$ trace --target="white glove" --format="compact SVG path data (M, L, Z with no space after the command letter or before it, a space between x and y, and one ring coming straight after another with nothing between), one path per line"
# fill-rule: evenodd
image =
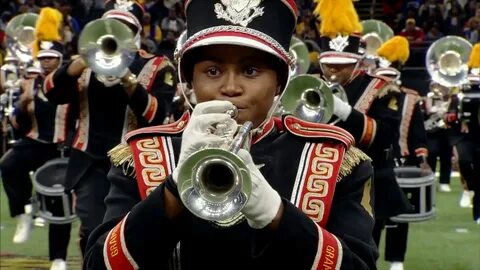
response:
M342 121L346 121L346 120L349 116L352 110L352 107L347 103L343 101L335 95L333 95L334 101L334 103L333 114L340 118Z
M245 216L250 227L256 229L260 229L270 224L277 214L281 204L281 199L277 191L274 190L269 184L259 170L255 165L249 152L241 148L238 153L238 154L242 159L249 170L252 181L252 187L250 196L246 205L241 211Z
M231 140L236 130L237 125L234 119L232 119L230 115L226 113L229 110L234 110L235 106L231 102L225 101L211 101L207 102L199 103L194 109L190 120L185 130L182 135L182 141L179 159L177 165L172 174L174 182L177 183L179 169L185 160L195 152L207 146L210 147L220 147ZM214 127L219 125L221 123L223 128L229 131L221 136L214 133L215 131Z

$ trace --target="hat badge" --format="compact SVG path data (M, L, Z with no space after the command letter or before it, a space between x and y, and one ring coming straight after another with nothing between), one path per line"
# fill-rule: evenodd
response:
M114 3L114 8L120 10L127 11L127 12L132 10L133 8L134 2L133 2L129 0L116 0L115 5Z
M348 40L349 36L345 36L337 35L338 36L333 39L332 38L329 42L329 45L330 49L331 49L338 52L343 52L343 51L349 44Z
M40 44L40 48L43 50L48 50L52 48L54 44L52 42L48 41L42 41Z
M215 7L215 12L218 19L223 19L232 23L246 27L254 18L264 15L263 7L258 7L263 0L221 0L221 3L216 3L214 7Z

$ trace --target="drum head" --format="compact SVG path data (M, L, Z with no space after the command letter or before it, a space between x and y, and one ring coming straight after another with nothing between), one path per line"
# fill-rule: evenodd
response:
M46 189L48 191L45 193L58 192L63 193L67 167L68 163L68 159L63 158L59 159L52 160L46 163L38 169L34 174L33 181L36 188L38 192L43 193L42 191Z

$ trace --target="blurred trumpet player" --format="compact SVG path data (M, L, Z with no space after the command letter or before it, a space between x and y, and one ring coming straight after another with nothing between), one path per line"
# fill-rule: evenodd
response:
M460 93L453 96L450 106L449 114L445 119L457 132L455 143L456 149L458 152L458 161L460 172L467 184L468 189L473 192L473 197L472 201L473 207L472 212L474 221L480 225L480 179L478 175L480 171L480 77L479 71L480 67L480 45L478 42L473 48L470 55L468 63L470 71L468 78L469 85Z
M223 2L192 0L185 7L188 31L188 40L177 53L181 75L193 88L198 102L191 115L187 114L173 124L137 130L127 135L127 144L116 147L110 154L116 165L109 174L112 185L106 201L108 207L104 224L91 235L87 257L84 265L86 269L165 269L174 249L174 263L184 269L309 269L344 268L375 269L376 249L371 236L373 225L371 191L372 167L366 155L349 144L354 140L347 132L335 126L306 122L291 115L278 119L271 118L275 108L274 97L283 93L294 63L287 52L297 16L295 1L266 0L249 2L245 9L255 16L244 16ZM220 181L228 179L229 173L220 178L214 178L216 168L223 168L223 162L241 167L241 175L231 172L242 179L239 193L223 203L224 190ZM188 179L196 175L202 178L201 186L209 190L193 190ZM191 171L204 168L201 164L217 164L197 173ZM206 162L190 167L203 154ZM214 156L225 161L218 164ZM158 170L149 170L154 163ZM209 155L213 151L221 156Z
M426 132L424 127L423 116L419 103L421 98L415 90L406 88L402 85L400 80L402 67L409 58L409 44L406 38L399 36L395 36L381 45L377 52L379 58L384 59L379 63L389 63L389 67L381 66L373 72L377 75L384 76L394 79L401 90L400 100L402 117L398 134L398 143L394 144L393 153L395 157L396 166L416 166L422 168L423 174L427 175L433 173L427 162L428 153L427 146ZM385 225L385 260L390 262L390 270L403 270L403 264L405 257L407 246L409 222L395 222L389 219L385 221L385 224L380 224L381 227ZM378 246L380 242L381 233L382 228L373 236Z
M449 117L453 116L449 110L450 98L451 92L449 88L433 81L430 85L430 91L427 95L424 100L425 120L424 125L427 132L427 148L429 153L428 162L433 171L436 172L437 166L437 158L440 161L439 192L451 192L450 181L452 164L451 162L453 147L450 140L450 136L447 123Z
M126 30L119 33L113 33L119 36L130 30L135 34L135 45L133 61L118 77L106 76L92 71L92 67L86 65L87 61L102 62L108 60L95 58L102 53L102 47L95 48L94 59L86 59L82 56L61 67L46 78L44 85L44 90L49 100L58 104L75 102L80 109L78 126L74 140L67 172L66 190L73 190L77 197L76 212L81 221L80 238L81 251L84 254L88 237L95 227L101 224L106 208L104 199L108 192L110 183L106 177L111 164L106 152L119 143L126 132L139 127L160 124L164 121L175 91L175 71L167 57L148 54L144 50L139 50L142 27L143 7L134 1L117 1L106 2L106 12L98 23L108 25L120 24ZM92 33L81 33L80 38L85 34L87 39L95 36L98 31ZM105 33L100 39L111 38L111 33ZM124 45L116 41L117 49Z
M17 227L13 239L13 243L23 243L28 240L32 224L32 218L31 213L25 213L25 205L29 204L32 193L32 185L29 173L37 169L46 162L60 156L69 135L74 131L76 111L68 104L62 105L56 105L49 102L42 92L42 86L46 76L55 70L61 64L63 49L62 44L56 41L48 40L49 30L48 26L44 24L44 15L50 10L42 10L37 25L37 37L41 36L44 40L37 40L40 49L36 57L40 63L41 73L35 77L23 79L21 83L21 95L12 118L12 122L15 128L24 130L26 135L15 144L2 158L0 164L4 188L8 198L11 216L17 218ZM71 224L49 224L49 257L52 262L51 270L61 270L66 268L67 249L70 237ZM26 69L27 73L32 70Z
M323 77L327 80L339 84L346 90L347 102L334 95L334 108L333 112L341 121L336 125L349 131L356 140L357 146L371 157L374 168L375 216L376 221L373 235L376 241L386 220L399 214L406 213L410 210L411 205L396 181L394 170L393 148L397 141L401 118L402 99L400 89L394 80L366 72L361 62L363 56L360 52L360 36L355 33L362 33L362 26L355 11L345 11L344 17L349 18L353 21L343 27L338 22L338 14L324 9L325 14L321 13L322 23L320 31L322 35L321 44L322 52L319 59ZM325 1L321 1L320 8Z

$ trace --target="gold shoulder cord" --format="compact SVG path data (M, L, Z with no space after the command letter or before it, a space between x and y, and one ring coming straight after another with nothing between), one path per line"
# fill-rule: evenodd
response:
M355 147L351 146L347 151L344 156L340 169L340 171L337 177L337 182L342 180L343 178L352 173L353 169L363 161L371 161L371 158L369 156L359 149Z

